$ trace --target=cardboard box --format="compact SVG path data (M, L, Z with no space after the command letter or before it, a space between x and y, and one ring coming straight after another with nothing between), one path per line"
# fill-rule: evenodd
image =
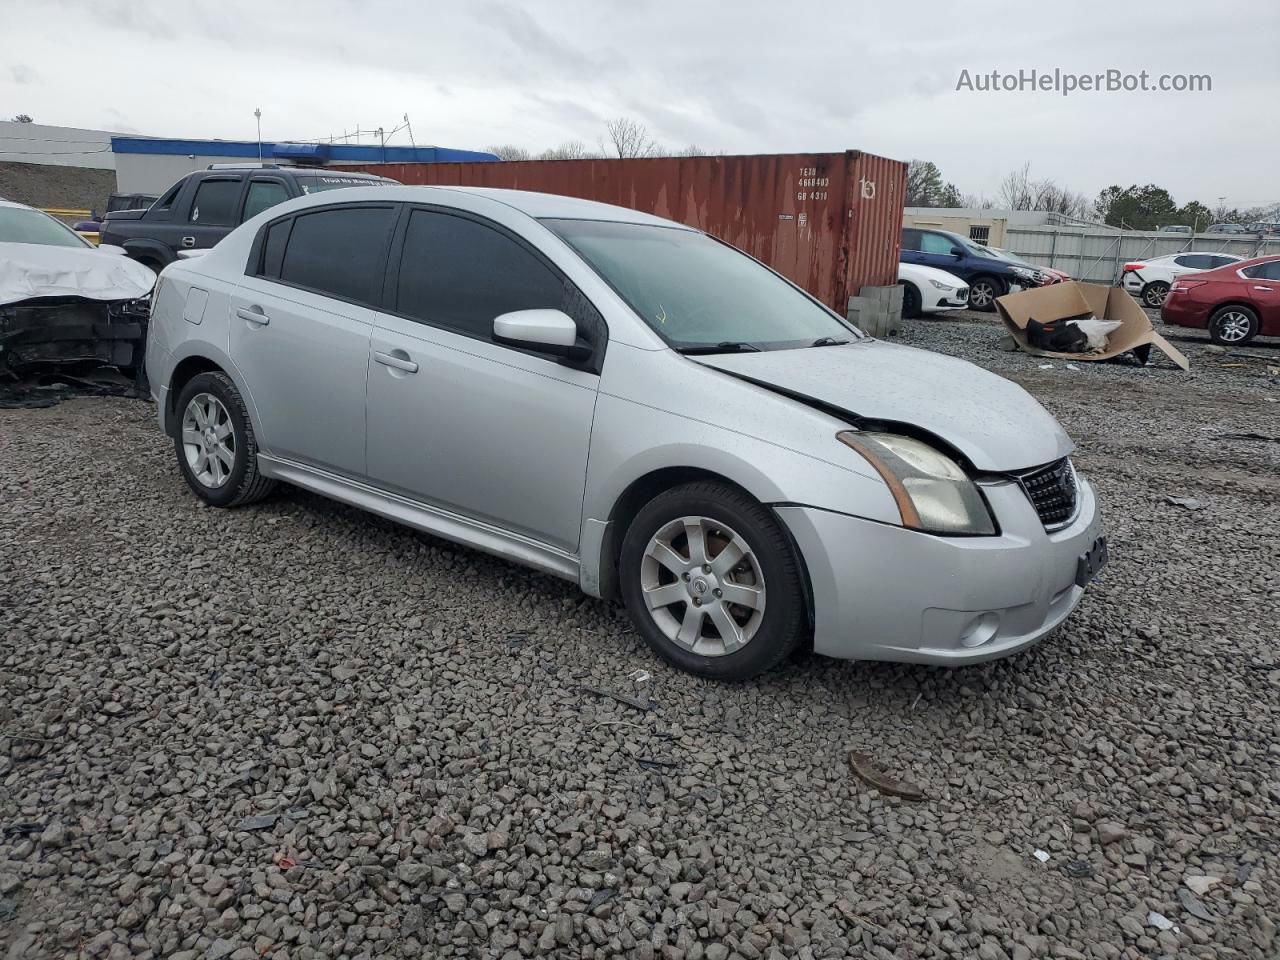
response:
M1032 355L1074 361L1090 361L1107 360L1133 350L1145 364L1151 346L1155 346L1183 370L1189 370L1189 362L1185 356L1155 330L1148 316L1133 298L1121 288L1073 281L1068 281L1006 295L996 299L995 305L1009 332L1021 350ZM1071 353L1046 351L1030 346L1026 337L1027 322L1032 319L1045 323L1077 316L1090 313L1100 319L1120 322L1121 326L1108 335L1107 350L1097 353Z

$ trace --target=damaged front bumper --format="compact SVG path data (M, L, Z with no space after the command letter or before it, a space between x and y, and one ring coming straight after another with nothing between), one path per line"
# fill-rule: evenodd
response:
M137 299L104 301L78 297L36 298L0 306L0 378L20 379L41 374L64 371L72 372L102 365L115 366L128 375L139 373L143 367L150 303L150 296Z

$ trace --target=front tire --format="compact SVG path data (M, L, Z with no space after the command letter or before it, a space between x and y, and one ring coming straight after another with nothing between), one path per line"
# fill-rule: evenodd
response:
M1170 286L1167 282L1153 281L1144 286L1141 293L1142 302L1150 308L1157 309L1162 306L1169 292Z
M1257 335L1259 328L1259 318L1255 311L1247 307L1238 305L1229 305L1219 308L1212 316L1209 323L1209 331L1211 339L1215 344L1226 346L1241 346L1247 344Z
M268 495L275 486L275 481L261 475L258 468L256 440L247 410L237 387L227 375L219 371L199 374L191 379L179 394L176 409L175 449L179 468L192 491L212 506L231 507L252 503Z
M969 308L982 312L991 312L994 308L994 302L996 298L1003 295L1004 291L999 281L991 277L981 276L974 279L970 285Z
M637 630L659 656L683 670L712 679L746 679L772 669L793 653L807 632L800 564L777 518L744 492L718 482L692 482L661 493L640 510L623 537L619 567L622 595Z
M902 314L904 318L915 318L920 316L922 312L922 299L919 291L911 282L904 282L902 285L904 289L903 293Z

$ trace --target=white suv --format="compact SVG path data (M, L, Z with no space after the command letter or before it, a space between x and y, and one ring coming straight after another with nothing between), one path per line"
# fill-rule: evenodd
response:
M1146 306L1157 309L1162 305L1175 278L1183 275L1212 269L1245 259L1229 254L1184 252L1124 264L1122 272L1122 287Z

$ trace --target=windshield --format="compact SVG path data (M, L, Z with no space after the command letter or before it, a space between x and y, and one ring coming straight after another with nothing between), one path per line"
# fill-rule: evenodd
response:
M1002 258L984 246L964 237L954 234L947 234L953 241L967 251L972 255L992 259L1002 259Z
M68 227L43 212L29 208L0 206L0 242L23 243L82 248L92 246Z
M738 250L692 230L628 223L573 220L544 220L544 224L567 242L628 304L655 332L676 349L778 349L849 341L862 334L777 275Z

